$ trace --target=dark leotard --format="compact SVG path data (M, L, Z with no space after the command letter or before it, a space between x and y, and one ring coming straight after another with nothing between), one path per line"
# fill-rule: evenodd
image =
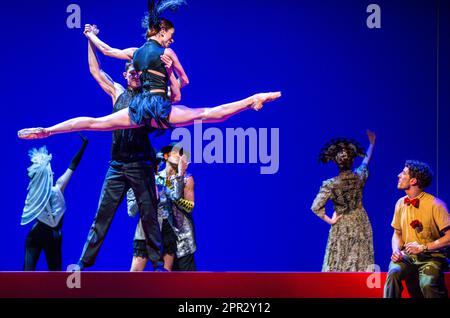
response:
M137 124L144 124L150 127L151 119L155 120L159 128L163 129L171 126L167 120L171 110L171 103L167 96L168 76L165 66L161 59L165 49L157 42L153 40L149 40L141 47L135 51L133 58L133 64L136 71L142 72L140 76L141 86L141 91L134 97L130 103L129 108L130 119ZM164 77L158 75L147 71L152 70L164 74ZM157 89L164 90L164 92L155 93L150 91Z

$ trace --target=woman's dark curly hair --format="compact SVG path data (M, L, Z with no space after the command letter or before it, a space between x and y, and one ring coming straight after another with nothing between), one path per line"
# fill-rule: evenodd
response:
M344 138L338 138L334 139L325 144L325 146L321 150L319 157L319 163L327 163L330 161L335 161L336 156L340 151L345 150L348 152L349 156L353 158L358 157L365 157L365 151L356 140Z
M433 173L431 169L428 164L415 160L407 160L405 164L405 165L409 170L409 176L412 178L416 178L417 180L417 184L419 188L424 189L430 185L432 181L433 177Z

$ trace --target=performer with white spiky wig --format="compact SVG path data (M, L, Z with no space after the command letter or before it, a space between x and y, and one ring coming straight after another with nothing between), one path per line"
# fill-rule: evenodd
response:
M49 271L60 271L62 268L62 255L61 251L62 233L62 221L66 208L64 196L64 191L72 175L79 163L82 157L88 142L88 140L82 135L83 144L72 160L70 166L53 186L53 180L54 174L51 167L52 154L48 153L46 145L38 149L34 148L29 151L29 154L32 164L27 170L30 182L21 220L21 225L26 225L36 219L36 222L26 237L25 250L24 271L34 271L36 267L41 251L44 250Z

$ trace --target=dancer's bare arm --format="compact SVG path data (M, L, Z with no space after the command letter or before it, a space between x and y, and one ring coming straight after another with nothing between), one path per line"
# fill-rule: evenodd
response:
M169 77L170 92L171 92L170 96L172 104L179 103L181 100L181 90L180 83L177 79L173 71L173 60L167 55L161 55L161 59L164 63Z
M74 171L70 170L72 169L67 169L63 175L59 178L58 179L56 183L56 186L60 188L61 192L65 193L64 192L64 191L73 174Z
M193 202L195 202L194 189L194 180L192 176L191 176L187 178L184 190L184 199Z
M181 100L181 96L180 83L172 72L169 79L171 95L170 97L173 104L179 103Z
M185 183L182 196L182 197L175 201L176 205L183 210L188 213L192 213L195 204L194 199L194 183L192 175L185 180Z
M88 60L90 72L91 74L98 83L103 90L112 98L114 105L117 98L124 90L123 86L118 83L114 82L112 78L105 72L101 69L100 62L96 53L95 47L89 39L88 44Z
M186 171L189 164L186 154L184 154L180 159L178 166L178 177L184 178L183 179L182 193L180 193L179 198L177 198L175 202L177 206L185 211L185 212L190 213L192 212L195 204L194 199L195 201L194 192L194 180L192 176L186 177Z
M368 165L371 159L373 152L373 151L375 144L376 137L375 133L369 130L367 130L367 134L369 139L370 144L365 157L362 163Z
M119 59L130 60L133 58L133 54L138 49L134 47L125 49L121 49L113 48L98 38L96 34L95 33L91 31L92 32L85 32L86 37L90 40L101 53L107 56L108 56ZM92 25L86 24L85 28Z
M402 231L397 229L394 229L394 233L393 234L391 243L392 251L391 260L394 262L398 262L402 260L404 254L403 254L402 250L404 243L402 239Z
M173 50L169 48L165 49L165 50L164 54L169 56L172 59L173 63L172 67L174 68L176 74L180 80L180 84L181 88L189 84L189 80L177 56Z

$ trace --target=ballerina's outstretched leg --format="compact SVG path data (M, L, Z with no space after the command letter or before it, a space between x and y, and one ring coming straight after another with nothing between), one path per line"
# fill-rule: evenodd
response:
M221 122L242 111L249 109L260 110L264 103L270 102L281 97L281 92L274 92L272 93L260 93L239 101L214 107L206 108L189 108L185 106L177 105L173 105L169 118L169 123L176 127L181 126L191 125L197 120L201 120L205 123ZM107 116L97 118L89 117L77 117L47 128L37 127L39 128L29 128L23 129L18 132L18 137L22 139L37 139L46 138L52 135L57 134L80 131L110 131L114 130L136 128L142 126L131 121L128 112L128 107L117 112ZM153 119L151 125L156 128L158 127L156 122Z
M18 137L22 139L39 139L46 138L52 135L57 134L80 131L108 131L120 129L136 128L140 126L137 125L130 120L128 113L128 108L126 108L107 116L95 118L91 117L77 117L47 128L37 127L39 128L29 128L18 131Z
M169 121L172 125L177 127L182 126L193 125L195 120L200 120L204 123L209 123L222 122L235 115L247 109L253 109L258 111L264 106L262 105L277 99L282 96L280 92L272 92L270 93L260 93L239 101L221 105L216 107L196 108L191 108L180 105L173 105L172 110L169 116Z

